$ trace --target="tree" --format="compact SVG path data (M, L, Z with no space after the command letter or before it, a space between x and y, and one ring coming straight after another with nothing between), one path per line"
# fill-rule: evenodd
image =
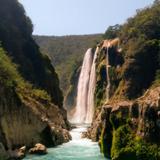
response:
M118 37L118 34L120 30L121 26L122 25L117 24L113 26L109 26L104 35L104 38L107 39L112 39Z

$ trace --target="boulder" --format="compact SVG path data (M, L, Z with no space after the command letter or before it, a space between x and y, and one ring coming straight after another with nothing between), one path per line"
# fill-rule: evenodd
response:
M8 154L10 158L8 159L20 160L24 158L26 153L26 146L24 146L18 149L12 150L10 150L8 152Z
M38 143L34 146L34 147L29 150L29 153L32 154L41 154L39 155L47 154L47 149L45 145Z

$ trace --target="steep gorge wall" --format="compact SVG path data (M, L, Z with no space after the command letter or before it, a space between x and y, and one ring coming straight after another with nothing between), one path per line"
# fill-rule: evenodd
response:
M160 20L159 16L160 10L160 2L156 0L153 5L138 11L136 16L129 19L124 25L114 28L110 28L106 32L106 37L110 39L118 37L120 38L121 55L117 53L117 48L113 47L109 49L110 63L109 74L111 79L110 98L109 102L106 102L106 97L105 93L107 82L105 55L105 50L101 50L97 59L97 80L95 96L96 109L92 125L86 134L90 138L95 141L99 141L100 147L105 156L117 160L126 160L130 159L135 160L142 159L151 159L155 160L160 159L160 124L159 126L160 118L160 105L159 100L160 90L159 71L160 65L159 61L160 47L159 34ZM109 35L112 37L107 37Z
M42 143L48 146L55 146L64 142L67 142L70 138L69 131L68 133L69 125L67 118L66 112L63 108L63 98L62 93L59 87L59 82L58 77L48 57L41 54L37 45L32 38L32 25L30 19L26 15L24 10L20 3L16 0L0 0L0 44L1 42L0 51L0 121L0 154L0 158L4 159L3 154L7 157L10 155L11 151L23 146L28 148L32 147L37 143Z

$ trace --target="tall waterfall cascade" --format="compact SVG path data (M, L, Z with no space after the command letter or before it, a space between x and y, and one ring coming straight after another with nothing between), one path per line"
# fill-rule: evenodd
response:
M96 80L96 66L95 62L97 57L98 50L98 46L97 48L94 55L94 56L91 48L87 50L87 51L85 54L82 66L81 71L79 78L77 92L77 97L76 108L75 113L71 122L76 123L91 123L92 121L93 116L94 112L94 95Z
M72 120L75 123L84 123L86 118L87 109L87 105L88 93L89 87L90 75L93 59L93 55L91 47L90 50L89 48L85 54L82 66L81 71L79 78L77 91L77 95L76 110Z
M92 120L94 113L94 97L96 82L96 63L97 55L99 51L99 47L97 47L95 52L93 61L90 75L89 88L88 94L87 105L87 111L85 123L91 123L92 121Z

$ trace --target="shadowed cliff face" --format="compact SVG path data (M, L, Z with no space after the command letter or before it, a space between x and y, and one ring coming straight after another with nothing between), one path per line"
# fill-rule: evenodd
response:
M78 66L77 69L76 67L71 77L70 83L70 87L68 91L67 96L65 98L64 102L65 108L67 109L69 116L68 114L69 117L73 115L69 115L72 114L71 112L73 111L76 105L77 90L79 75L80 75L81 67Z
M40 53L38 45L35 43L32 37L32 33L33 27L29 17L27 17L23 8L20 3L16 0L0 0L0 40L2 45L7 52L8 55L11 56L13 61L19 66L18 71L22 74L23 78L32 83L37 87L46 90L51 96L54 103L60 107L62 107L63 99L62 93L61 92L59 88L59 82L58 77L53 68L47 56L44 56Z

